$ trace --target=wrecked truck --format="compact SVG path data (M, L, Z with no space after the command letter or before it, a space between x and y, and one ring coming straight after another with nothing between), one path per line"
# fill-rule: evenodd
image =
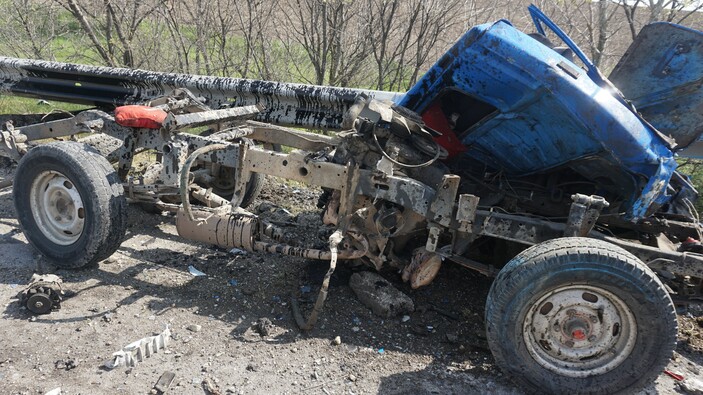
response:
M698 194L687 177L677 172L677 152L696 143L703 130L703 33L667 22L646 25L607 79L565 33L534 6L529 7L537 32L526 35L504 20L470 28L407 94L110 68L0 57L0 91L9 94L96 105L71 117L19 127L8 124L0 134L0 153L19 161L13 181L13 195L19 222L29 242L57 267L80 268L104 260L118 248L125 233L128 200L175 212L178 233L185 238L215 245L329 261L330 266L308 320L293 302L295 320L302 329L311 330L327 296L329 280L339 260L358 260L376 269L393 266L414 289L428 284L449 261L494 278L486 303L485 318L488 343L498 365L521 387L540 392L605 393L636 390L652 382L665 367L676 344L677 322L674 304L694 302L701 297L703 264L701 224L694 203ZM260 188L266 174L323 188L318 203L329 238L329 248L310 248L286 239L286 231L246 210ZM133 158L143 152L156 152L153 163L142 173L132 172ZM44 142L69 135L72 141ZM335 131L323 135L302 129Z

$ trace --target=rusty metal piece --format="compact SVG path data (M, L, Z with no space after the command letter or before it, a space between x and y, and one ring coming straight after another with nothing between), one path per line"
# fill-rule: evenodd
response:
M304 259L327 260L331 260L331 252L329 251L308 248L304 248L281 244L268 243L260 241L255 241L253 251L254 251L285 255L306 258ZM349 250L338 251L338 259L343 259L347 260L360 258L364 256L366 252L366 249L351 249Z
M175 373L169 371L165 371L160 377L154 387L155 390L162 394L166 392L175 378Z
M430 205L429 216L435 222L445 227L449 226L452 220L452 212L454 208L454 204L461 179L458 175L448 174L443 176L442 180Z
M567 222L564 232L564 237L585 237L594 227L600 215L601 210L608 207L609 203L602 197L595 195L588 196L581 194L574 194L572 197L572 202Z
M261 234L272 239L273 240L279 242L289 242L285 238L285 233L283 229L279 227L267 222L263 222L261 228Z
M419 248L414 251L411 263L404 268L402 275L403 281L407 282L409 281L412 289L416 289L423 286L430 284L434 279L438 273L442 263L442 256L436 253L428 251L424 248Z
M127 345L120 350L112 354L112 358L102 365L109 369L113 369L120 366L129 367L134 367L136 363L141 361L162 349L166 348L171 337L171 331L167 325L164 331L157 335L143 338Z
M185 209L181 207L176 216L176 227L179 235L189 239L228 248L241 248L250 251L254 251L255 238L258 233L259 223L258 218L252 214L248 215L244 214L209 212L201 210L191 210L192 220Z
M229 205L230 203L227 199L223 198L216 194L212 193L212 189L206 189L196 186L194 186L191 192L191 195L198 200L204 203L209 207L221 207Z
M258 141L279 144L315 152L325 148L335 146L339 144L339 138L335 136L327 136L320 134L312 133L290 128L253 121L248 121L247 125L251 130L250 138Z
M26 151L25 143L27 142L27 136L12 127L11 123L8 122L8 131L0 131L0 155L6 156L16 161L18 161Z
M495 277L499 270L493 266L484 264L464 257L459 255L453 254L445 254L440 251L441 256L458 264L464 267L478 272L488 277Z
M62 279L56 275L52 274L33 274L29 284L19 295L22 304L30 311L35 314L48 314L61 308L60 304L63 298Z
M251 119L264 108L261 104L248 106L229 108L218 110L212 110L180 115L176 115L171 113L167 116L163 122L163 129L170 132L182 129L209 125L215 123L225 123L237 120L242 120Z
M103 111L95 110L88 110L82 112L71 118L63 119L24 126L18 129L22 134L26 135L28 141L32 141L41 139L62 137L73 135L80 133L98 133L103 131L103 127L107 124L113 123L116 128L129 130L116 124L113 117Z
M204 147L195 150L184 162L182 168L178 165L180 161L176 162L175 167L176 169L180 169L180 193L183 205L183 208L190 221L194 221L194 217L191 211L188 189L188 185L190 184L190 169L193 163L200 155L212 151L225 149L228 146L224 144L216 144ZM173 145L173 147L180 147L181 151L178 152L184 152L182 145ZM167 173L174 168L168 169L164 165L164 172ZM182 156L174 152L174 156L178 155L178 158Z
M480 199L476 196L468 194L460 194L457 207L456 218L460 225L458 231L466 233L470 232L475 218L478 205Z
M323 307L327 296L330 279L335 270L338 257L338 246L341 242L343 238L343 233L341 229L337 229L329 238L330 256L330 266L324 277L316 302L310 315L307 320L304 320L297 303L297 299L293 294L292 297L291 304L296 323L301 330L307 331L313 328Z

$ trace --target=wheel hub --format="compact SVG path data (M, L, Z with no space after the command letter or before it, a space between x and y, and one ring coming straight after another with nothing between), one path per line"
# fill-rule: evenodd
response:
M85 211L80 194L73 183L64 175L55 171L44 171L34 180L30 193L30 199L32 206L32 212L36 223L42 233L53 242L60 245L69 245L77 241L82 234L85 222Z
M527 314L524 323L524 337L528 351L538 364L554 372L571 377L585 377L608 372L622 363L633 350L637 333L636 323L633 314L621 299L607 290L585 285L574 285L556 289L542 297Z

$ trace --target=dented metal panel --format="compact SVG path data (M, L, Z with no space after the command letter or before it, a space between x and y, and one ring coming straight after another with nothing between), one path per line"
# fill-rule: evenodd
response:
M518 176L547 172L562 166L572 166L585 159L600 158L585 165L572 167L586 177L612 177L612 184L619 184L625 192L628 216L634 220L647 216L650 209L666 200L666 186L677 165L668 142L617 96L568 59L530 36L517 30L507 20L473 27L446 53L404 97L400 104L421 113L431 127L442 128L442 120L430 113L438 108L445 124L454 124L453 130L465 148L461 157L482 162L495 171ZM622 186L623 179L631 181ZM474 118L463 123L463 118Z
M641 31L612 72L609 78L647 120L662 133L674 138L678 148L685 148L698 139L703 132L703 32L670 23L660 22L644 26Z

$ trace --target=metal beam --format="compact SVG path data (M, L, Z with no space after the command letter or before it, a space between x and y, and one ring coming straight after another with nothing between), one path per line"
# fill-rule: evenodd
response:
M264 110L256 117L259 121L281 125L318 129L340 129L343 115L354 102L355 97L362 93L379 100L397 101L402 97L400 93L243 79L157 72L131 69L81 65L56 62L0 57L0 94L8 94L105 107L127 104L143 104L154 98L167 95L179 88L186 88L197 96L205 99L208 106L214 109L236 106L263 104Z

